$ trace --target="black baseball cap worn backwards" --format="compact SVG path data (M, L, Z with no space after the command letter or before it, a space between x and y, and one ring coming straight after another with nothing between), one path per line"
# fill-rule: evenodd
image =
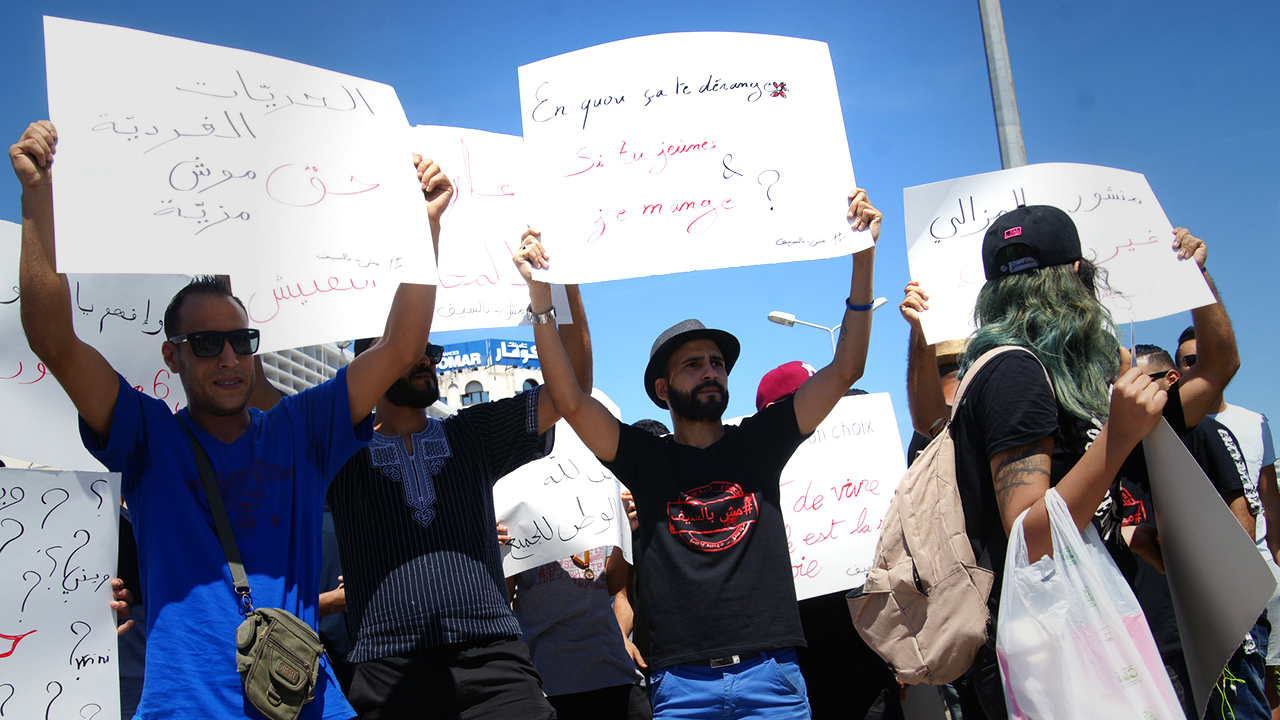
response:
M1082 259L1081 245L1077 229L1070 217L1063 211L1055 207L1040 205L1030 206L1020 205L1016 209L997 218L984 235L982 254L985 276L988 281L1022 272L1072 263Z
M644 377L646 391L651 400L661 408L668 409L668 404L657 396L655 389L655 380L664 374L668 359L678 348L689 341L706 338L711 340L717 344L723 356L727 373L731 371L740 354L740 343L736 337L725 331L707 328L697 319L689 319L681 322L664 331L655 341L651 349L650 359L646 367Z

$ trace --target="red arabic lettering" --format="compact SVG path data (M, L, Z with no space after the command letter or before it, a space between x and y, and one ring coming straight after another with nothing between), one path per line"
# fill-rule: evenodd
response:
M369 287L376 287L376 280L365 280L362 285L356 287L354 279L347 278L348 287L341 287L343 281L335 276L331 276L326 279L326 287L322 288L319 284L319 280L312 280L313 289L305 289L305 283L297 283L291 287L287 285L272 289L272 296L275 302L274 312L269 316L264 318L256 317L254 311L254 302L257 296L257 292L252 293L247 304L247 311L251 320L257 323L267 323L279 314L281 302L301 298L307 298L318 293L341 292L352 290L363 290ZM306 299L301 304L306 305Z
M311 173L310 178L305 175L299 176L295 173L287 173L275 184L274 191L272 183L277 173L296 164L290 163L276 168L269 173L265 185L266 192L271 198L279 203L295 207L309 207L317 205L329 196L345 196L356 195L372 191L380 187L380 183L365 183L350 175L347 182L363 187L345 192L331 191L318 175L320 169L316 166L309 165L303 168L302 173ZM320 194L316 198L310 191L315 191Z
M37 370L40 374L40 377L36 378L37 379L31 381L21 382L18 384L33 384L43 379L49 373L43 363L37 363Z
M167 384L160 381L161 374L164 374L167 380L171 375L167 369L161 369L156 374L153 381L152 395L161 400L167 400L170 390ZM163 388L163 394L160 393L160 388Z

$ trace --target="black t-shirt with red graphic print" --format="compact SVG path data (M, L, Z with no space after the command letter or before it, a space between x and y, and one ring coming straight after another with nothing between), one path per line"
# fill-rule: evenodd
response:
M725 426L725 436L706 449L677 444L671 435L660 437L621 423L616 459L604 464L634 493L640 526L634 537L634 555L638 571L637 616L647 620L636 625L636 640L651 669L733 655L749 656L764 651L806 645L798 611L780 501L779 480L781 471L805 437L799 432L792 399L786 398L743 420L740 426Z

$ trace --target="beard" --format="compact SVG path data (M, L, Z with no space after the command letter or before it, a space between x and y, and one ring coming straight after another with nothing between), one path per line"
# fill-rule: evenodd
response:
M715 380L708 380L695 387L691 392L685 393L670 386L667 402L670 408L677 416L690 421L699 422L720 420L727 407L729 396L728 389ZM703 399L698 397L698 393L705 388L718 388L721 392L718 399Z
M412 380L404 377L398 378L386 392L384 397L392 404L399 407L420 409L429 407L439 399L438 379L434 371L425 365L419 365L410 375L417 374L425 371L430 373L429 381L424 389L415 388Z

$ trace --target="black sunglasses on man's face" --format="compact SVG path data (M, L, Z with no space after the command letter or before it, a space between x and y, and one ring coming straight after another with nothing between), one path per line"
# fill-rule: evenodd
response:
M215 357L221 353L226 342L229 341L234 352L238 355L254 355L259 347L260 332L256 329L239 329L231 331L198 331L169 338L169 342L176 344L189 343L194 355L201 358Z
M1187 367L1194 367L1197 361L1197 353L1192 353L1183 356L1182 360L1183 364Z
M425 349L424 356L429 357L434 365L438 365L442 360L444 350L442 346L432 344L428 344Z

